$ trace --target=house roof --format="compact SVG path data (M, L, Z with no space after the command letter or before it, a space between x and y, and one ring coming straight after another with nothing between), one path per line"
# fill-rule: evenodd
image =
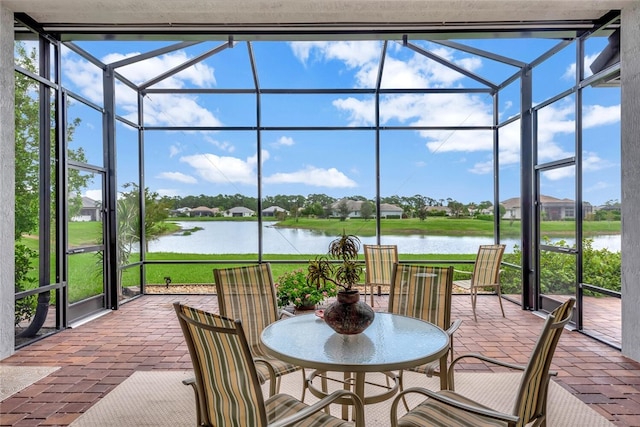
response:
M101 206L101 202L90 198L83 195L82 200L82 208L98 208Z
M396 211L401 212L404 210L403 209L395 205L386 203L381 203L380 206L380 210L383 211Z
M229 213L250 213L252 214L256 212L246 207L238 206L240 207L234 207L226 211Z
M278 211L282 212L286 212L287 211L283 208L273 205L275 206L271 206L262 210L263 213L268 212L278 212Z
M540 202L544 204L572 204L576 202L571 199L565 198L561 199L550 196L542 195L540 197ZM513 198L507 199L500 203L507 209L520 207L520 197L515 197ZM591 205L587 202L583 202L584 205Z

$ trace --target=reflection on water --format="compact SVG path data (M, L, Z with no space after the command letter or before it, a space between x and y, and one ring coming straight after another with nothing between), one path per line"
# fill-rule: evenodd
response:
M183 229L203 228L189 235L180 234L165 236L149 243L149 252L163 252L209 254L250 254L258 252L258 222L214 221L190 222L177 222ZM381 244L396 244L400 253L415 254L475 254L479 244L493 244L492 237L402 235L398 236L384 235ZM313 254L326 253L329 243L336 237L309 230L272 227L273 223L265 222L263 226L263 253L274 254ZM621 235L612 235L608 236L597 236L594 240L593 249L606 249L613 251L620 251L621 243ZM514 245L520 246L520 239L503 239L507 253L513 252ZM361 237L362 244L376 244L376 237ZM574 241L565 238L568 244L572 245Z

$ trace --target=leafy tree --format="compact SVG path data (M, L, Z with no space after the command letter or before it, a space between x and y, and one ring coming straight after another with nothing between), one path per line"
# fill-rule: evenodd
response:
M360 211L361 217L366 220L370 219L373 215L374 208L373 204L369 201L364 201L361 206Z
M485 210L489 208L493 205L491 201L482 201L477 205L477 209L481 211Z
M345 220L349 215L349 209L347 203L347 199L342 199L338 204L336 209L339 216L341 220Z
M307 204L312 204L319 203L323 208L330 205L334 203L336 199L332 197L328 196L324 194L309 194L306 199L307 200Z
M448 205L447 205L451 211L452 215L453 215L457 218L458 218L464 214L465 208L463 204L462 203L452 199L448 199Z
M325 212L323 206L318 202L308 205L303 209L301 213L304 215L308 216L312 216L323 217Z
M128 254L125 258L121 258L121 263L126 264L133 245L140 241L139 205L140 193L139 186L134 183L127 183L122 186L126 191L121 192L118 201L119 240L128 247L120 255ZM146 243L147 247L145 248L148 252L148 243L158 238L166 232L166 225L165 221L169 215L170 204L157 193L145 188L145 218L144 222Z
M612 252L606 249L593 249L593 239L584 239L582 248L583 252L583 282L589 284L619 292L621 288L621 252ZM562 295L575 293L576 266L574 257L561 253L549 251L542 251L540 261L541 281L541 292L547 294L555 294ZM508 268L501 275L502 293L521 293L521 270ZM521 265L521 250L520 246L515 246L512 254L505 254L504 261L511 264ZM542 242L546 245L566 247L566 241L551 242L549 238L545 237Z

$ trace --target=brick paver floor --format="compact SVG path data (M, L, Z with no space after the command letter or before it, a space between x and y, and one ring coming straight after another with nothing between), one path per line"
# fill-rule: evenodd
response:
M10 365L61 366L57 371L3 401L0 410L0 424L4 426L66 426L136 371L191 369L190 359L171 304L176 301L217 312L216 295L147 295L126 303L119 309L75 328L66 330L22 348L0 363ZM640 364L622 356L619 351L577 332L568 330L563 333L551 368L559 372L555 380L581 400L618 426L640 426ZM477 323L472 319L469 295L454 295L453 300L453 317L464 320L455 337L454 346L456 354L478 352L510 362L525 363L543 322L542 318L509 302L505 302L506 319L496 315L497 304L494 297L479 297ZM467 370L484 371L490 369L482 364L467 364L460 367ZM385 310L387 298L376 297L374 309Z

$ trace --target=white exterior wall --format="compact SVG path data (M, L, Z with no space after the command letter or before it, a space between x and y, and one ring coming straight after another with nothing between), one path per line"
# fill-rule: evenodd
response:
M15 290L14 285L15 273L14 232L15 215L14 130L15 123L14 112L14 54L13 13L0 5L0 219L0 361L14 353L15 342L14 313L15 308L14 299Z
M640 15L640 2L636 2L634 6L624 9L622 13L621 56L622 106L621 126L622 214L622 238L621 243L622 265L622 354L640 362L640 214L640 169L638 165L640 158Z

